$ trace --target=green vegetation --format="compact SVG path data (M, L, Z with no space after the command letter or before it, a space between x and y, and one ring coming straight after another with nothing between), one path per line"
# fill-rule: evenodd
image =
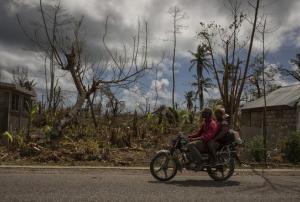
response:
M263 144L262 137L258 136L256 137L255 137L247 143L246 144L246 149L250 156L250 159L255 161L256 162L262 162L264 158L264 148Z
M260 0L256 0L256 6L252 5L253 10L247 16L243 13L241 4L237 2L228 1L231 13L230 24L220 26L217 22L206 23L200 22L200 26L195 35L197 39L197 50L189 51L191 65L189 69L194 76L185 95L185 107L180 108L181 104L175 103L175 91L176 35L185 26L178 23L186 17L181 9L176 7L171 7L169 13L173 19L173 59L170 68L172 72L172 103L159 106L163 86L158 87L157 82L162 77L158 75L160 65L170 65L164 62L164 54L162 54L162 61L157 64L149 60L151 46L148 42L148 21L141 25L139 20L136 34L133 38L133 45L124 46L124 52L110 49L106 43L112 32L108 29L109 23L108 16L103 29L104 34L102 40L105 54L99 53L99 59L89 60L89 52L85 52L84 23L84 18L77 19L67 13L61 6L59 2L49 5L44 1L40 0L38 13L41 18L33 19L31 30L24 29L22 18L17 16L19 24L24 32L39 49L41 55L45 58L44 64L46 91L44 95L46 99L34 104L30 102L26 103L28 115L28 124L26 131L14 132L5 132L1 137L4 141L5 146L0 148L0 156L1 160L29 159L35 162L53 162L96 161L118 165L134 165L138 162L146 161L153 152L159 149L168 147L171 137L179 132L190 133L198 128L202 121L200 113L205 106L210 106L214 108L218 105L223 105L226 111L230 116L232 127L238 130L240 126L240 102L246 100L254 95L262 96L262 88L260 78L264 74L265 64L265 57L253 61L252 50L253 43L260 25L259 20ZM136 92L142 78L146 73L150 77L146 79L154 82L148 92L139 92L140 96L145 98L145 102L138 100L134 104L138 105L133 112L124 112L127 100L121 101L118 92L125 89L129 92ZM76 87L76 102L72 107L65 103L59 80L68 78L57 75L58 70L72 76L68 81ZM291 134L284 146L285 158L294 164L300 161L299 134ZM265 150L262 137L256 137L246 144L246 152L251 161L261 162L264 158ZM19 70L14 74L14 79L18 85L29 90L34 90L35 82L28 80L26 72ZM250 24L252 28L251 34L245 37L242 31L243 26L249 28L246 19L254 19ZM12 155L1 155L3 148ZM129 55L127 51L131 49L133 53ZM150 73L155 69L155 77Z
M283 151L287 160L292 163L299 163L300 161L300 134L299 132L297 133L293 133L288 136L284 146Z
M2 135L5 140L6 147L0 147L0 157L4 155L3 161L14 162L18 159L21 161L29 161L35 163L64 164L69 165L80 164L81 161L91 165L97 164L106 165L142 165L149 160L151 156L157 149L166 148L175 134L180 131L190 132L198 128L200 123L199 114L186 110L174 110L170 107L162 107L154 113L141 114L121 113L116 115L110 114L106 116L96 116L97 127L93 124L92 117L88 111L81 111L73 123L64 128L62 138L58 139L52 137L54 120L60 117L67 112L62 110L54 113L44 110L38 110L31 122L31 137L29 141L26 140L27 131L21 131L15 134L7 132Z
M3 133L2 136L3 137L5 141L8 146L11 144L12 144L13 140L13 135L10 133L6 131L6 132Z

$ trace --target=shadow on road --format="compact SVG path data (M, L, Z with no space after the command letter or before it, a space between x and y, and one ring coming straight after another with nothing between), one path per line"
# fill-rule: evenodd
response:
M235 181L231 181L219 182L211 180L189 180L179 181L175 180L173 181L166 182L154 181L149 181L149 183L160 184L174 185L178 186L187 187L224 187L239 186L240 184L240 182Z

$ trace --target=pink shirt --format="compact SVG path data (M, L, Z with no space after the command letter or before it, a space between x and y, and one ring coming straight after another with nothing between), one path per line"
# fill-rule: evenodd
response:
M201 137L206 144L209 140L210 140L214 138L219 129L219 125L217 124L215 120L211 119L206 121L205 121L200 130L195 133L194 134L189 136L189 138L197 138Z

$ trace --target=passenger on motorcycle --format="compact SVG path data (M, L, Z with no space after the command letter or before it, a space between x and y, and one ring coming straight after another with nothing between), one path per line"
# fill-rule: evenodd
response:
M189 159L197 165L202 161L201 155L201 152L203 152L207 150L207 144L215 135L218 131L218 125L214 119L212 117L212 110L208 108L205 108L202 112L202 117L204 120L204 122L200 130L193 134L188 136L189 140L191 141L187 146L191 153L191 159Z
M218 126L218 131L216 135L207 143L208 149L210 156L210 164L211 166L215 166L216 164L216 154L217 150L221 144L222 144L224 139L225 139L228 134L230 130L228 120L229 115L227 115L223 106L220 106L216 108L214 112L214 116L217 122Z

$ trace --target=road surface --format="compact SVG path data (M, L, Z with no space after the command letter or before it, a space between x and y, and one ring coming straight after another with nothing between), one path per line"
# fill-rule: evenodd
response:
M209 177L204 174L199 175L192 173L178 174L172 181L165 183L158 182L151 177L147 171L135 171L83 170L60 170L0 169L0 202L11 201L131 201L189 201L250 201L254 202L263 201L300 201L300 176L268 176L264 178L258 175L239 175L233 176L228 182L214 182Z

